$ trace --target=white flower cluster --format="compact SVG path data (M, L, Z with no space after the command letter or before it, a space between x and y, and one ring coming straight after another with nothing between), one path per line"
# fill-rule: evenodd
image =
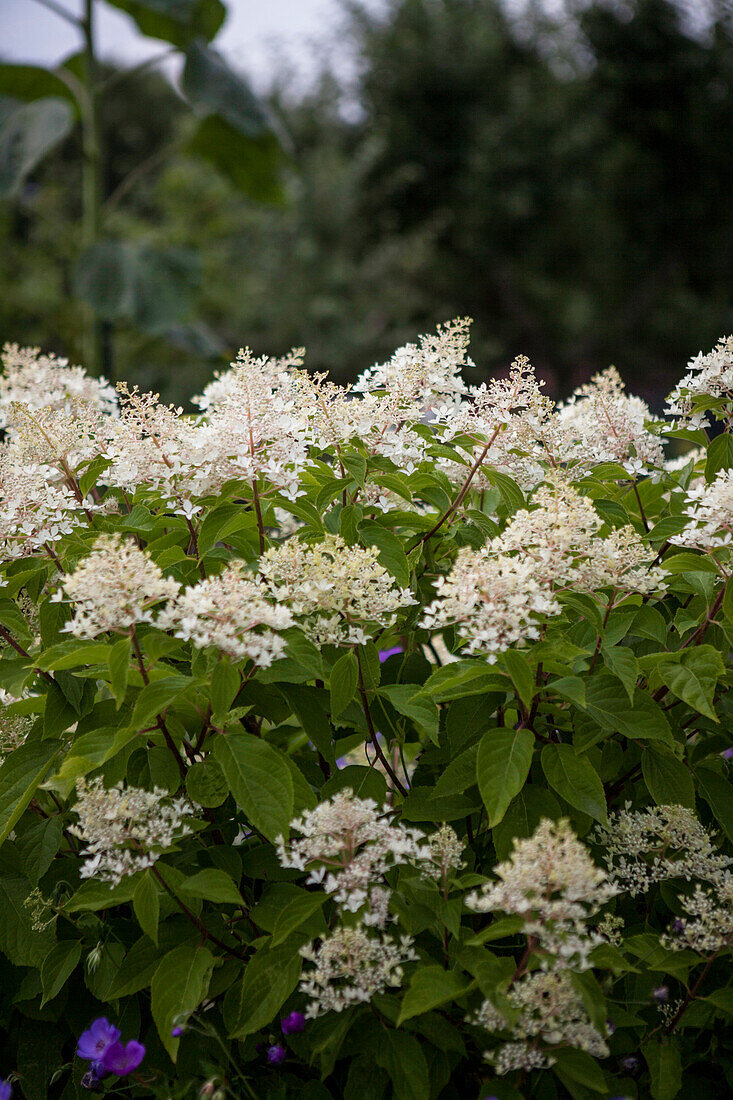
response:
M733 470L728 469L718 471L712 483L701 482L688 488L686 495L686 505L682 514L687 516L690 522L682 532L670 538L670 542L683 547L699 549L707 552L730 546L733 539Z
M21 348L15 344L5 344L2 356L3 372L0 376L0 427L6 428L12 436L15 428L14 404L19 403L34 410L50 409L60 413L73 414L81 404L92 407L102 414L114 416L117 410L117 400L114 390L104 378L95 379L88 376L82 367L68 365L68 360L41 354L39 348Z
M588 927L588 921L618 890L609 880L605 871L594 864L586 848L577 838L566 820L555 822L544 819L530 838L515 838L511 858L493 869L499 881L487 884L466 898L466 906L482 913L497 912L522 916L524 923L524 933L534 941L543 968L583 970L589 966L588 955L602 939Z
M401 937L399 941L383 933L368 932L362 925L354 927L339 926L316 947L310 944L301 949L302 956L313 965L301 982L300 988L310 999L305 1015L309 1018L315 1018L329 1011L340 1012L356 1004L368 1002L372 997L402 984L404 964L417 958L410 937Z
M282 867L309 870L308 883L321 885L345 911L356 913L367 907L363 919L366 925L383 926L389 895L383 885L384 876L391 867L407 863L419 863L432 855L432 850L424 846L425 836L420 830L390 823L386 807L380 811L374 800L356 798L347 787L291 823L291 831L302 834L286 846L282 837L278 843L278 856ZM377 889L377 903L373 904L372 893Z
M301 980L301 990L311 998L306 1014L313 1018L331 1010L339 1012L353 1004L368 1001L374 995L401 984L403 964L416 958L410 937L403 936L397 941L383 931L390 918L389 905L391 894L384 877L394 867L408 863L434 878L442 878L459 866L462 847L454 831L446 825L429 839L419 830L391 822L386 806L380 811L373 800L356 798L348 787L291 823L291 831L301 834L286 844L282 836L278 841L278 857L283 867L309 871L307 884L320 885L336 901L340 914L355 914L357 923L342 924L317 944L309 943L300 952L313 965Z
M710 882L718 882L733 862L732 858L720 854L714 840L692 809L679 805L662 805L635 811L627 809L610 814L607 825L597 825L594 831L594 840L602 847L610 879L619 889L633 896L648 890L655 884L670 879L700 879Z
M293 625L293 615L286 606L274 603L262 582L247 575L244 563L232 562L218 576L207 578L175 595L159 614L156 621L158 627L173 631L177 637L192 641L197 648L213 646L236 660L248 658L261 667L267 667L285 652L285 641L277 633Z
M0 688L0 762L17 748L23 744L35 721L34 716L20 714L10 711L9 707L18 700Z
M590 1021L581 997L574 987L569 972L539 972L525 975L511 987L506 998L511 1013L507 1016L489 1001L485 1001L471 1022L491 1032L507 1032L512 1040L485 1054L500 1076L512 1071L549 1067L554 1063L553 1050L559 1047L569 1047L584 1051L596 1058L606 1058L610 1053L604 1037Z
M5 561L22 558L53 545L85 521L82 505L67 484L51 484L49 469L23 460L11 443L0 450L0 554Z
M468 391L461 373L463 366L474 367L468 353L470 318L461 318L439 327L436 334L422 337L419 345L408 344L396 351L389 363L375 366L362 373L353 388L354 393L364 393L376 391L392 392L396 385L408 384L411 399L420 402L425 410L432 407L437 399L448 400L463 396Z
M306 634L319 645L362 644L368 640L367 624L392 625L398 610L416 602L409 590L398 587L392 577L378 561L378 550L373 547L347 546L340 536L328 535L320 543L308 545L294 538L268 550L259 560L260 573L273 597L290 608Z
M721 338L715 347L707 355L701 352L688 363L689 372L682 378L670 395L666 414L678 418L674 425L695 428L708 426L704 408L696 409L698 398L718 400L727 403L733 401L733 336Z
M92 638L107 631L124 632L137 623L152 621L152 610L157 603L174 598L178 594L179 585L174 579L165 577L156 563L132 542L115 533L100 536L90 554L79 564L74 572L65 575L61 582L62 589L54 598L60 600L64 595L76 605L75 615L63 629L80 638Z
M77 802L74 809L80 823L70 827L70 832L82 839L86 845L81 854L86 857L80 873L82 878L93 878L116 885L124 878L151 866L174 842L192 831L186 819L195 816L196 807L185 798L171 798L166 791L157 787L150 791L134 787L123 787L122 782L106 790L100 777L88 781L81 779L77 780Z
M675 950L690 949L707 957L733 945L733 876L729 871L713 881L713 886L703 886L697 883L691 896L680 897L680 903L687 916L675 920L662 941L665 947Z
M581 496L565 479L553 474L548 484L540 486L533 498L536 507L517 511L502 533L477 550L462 547L448 576L437 578L437 599L426 608L421 626L434 631L452 624L466 641L465 653L485 653L490 662L511 645L539 637L539 620L562 611L555 594L567 587L586 592L609 587L648 594L664 587L664 571L648 564L652 554L631 526L613 530L604 539L598 533L603 524L589 499Z

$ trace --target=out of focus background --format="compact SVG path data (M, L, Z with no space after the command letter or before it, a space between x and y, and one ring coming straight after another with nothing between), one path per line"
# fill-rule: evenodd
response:
M126 378L173 401L184 401L244 345L272 355L305 345L308 366L343 382L444 319L472 316L475 381L502 369L518 352L529 355L553 396L561 396L610 363L658 409L689 357L733 328L733 4L726 0L259 0L0 0L0 339L40 345L115 379Z

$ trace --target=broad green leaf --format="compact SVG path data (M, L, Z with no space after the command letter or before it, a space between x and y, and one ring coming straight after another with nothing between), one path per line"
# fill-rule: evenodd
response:
M642 1045L642 1050L648 1066L651 1080L651 1095L654 1100L674 1100L682 1085L682 1069L680 1052L676 1044L672 1041L660 1042L648 1041Z
M76 294L92 307L98 317L109 322L128 320L144 331L159 334L186 316L200 281L199 260L194 252L181 247L155 251L139 243L104 240L96 243L84 252L78 262L75 275Z
M695 775L700 794L705 800L730 841L733 841L733 785L719 773L707 767L699 767L696 771Z
M82 945L81 940L63 940L56 943L44 959L41 968L41 982L43 993L41 1007L56 996L60 991L76 967L81 957Z
M194 41L188 46L182 80L182 89L186 97L200 116L215 114L221 116L234 130L248 138L257 138L271 129L266 110L241 75L232 70L219 53L201 41Z
M718 679L724 675L724 666L719 653L710 646L702 646L697 648L679 652L677 660L663 660L656 667L656 673L673 694L690 706L714 721L718 721L713 705L713 698Z
M151 872L147 870L142 875L137 883L133 897L133 909L138 922L143 932L157 945L158 941L158 926L160 913L159 890L157 882Z
M241 686L242 680L241 673L226 660L220 659L215 666L211 678L211 700L214 723L217 726L222 726Z
M151 982L151 1011L162 1043L172 1060L176 1061L180 1039L171 1035L175 1020L193 1013L206 996L215 960L210 951L204 947L179 946L167 953L157 967Z
M115 7L125 12L132 17L142 34L169 42L180 48L184 47L193 39L199 37L207 41L214 37L224 21L226 9L221 0L107 0Z
M0 122L0 197L13 198L18 195L27 179L42 159L67 137L71 130L73 118L71 107L66 100L52 96L41 98L18 107Z
M124 638L114 644L109 654L110 689L119 710L125 698L129 673L131 654L131 639Z
M410 579L410 570L401 540L391 531L375 521L367 520L360 525L359 532L360 538L364 547L375 546L379 549L379 560L382 566L390 572L400 586L406 589L409 585Z
M685 763L668 750L654 746L648 746L642 752L642 773L646 787L657 805L679 804L695 809L695 787L693 777Z
M587 757L577 755L569 745L561 744L551 744L544 747L541 754L542 767L549 784L569 804L598 821L605 822L607 817L606 801L601 780Z
M534 747L534 734L528 729L518 729L496 728L484 734L479 744L476 765L476 774L480 793L487 810L489 827L493 828L502 820L510 803L523 787L529 773Z
M583 751L604 735L598 731L617 732L630 739L657 740L672 744L671 729L662 709L647 693L637 687L631 703L626 691L617 678L609 673L600 673L586 680L586 700L583 710L590 720L589 724L582 713L577 715L575 745L577 751Z
M282 147L274 133L267 132L255 137L247 137L225 119L217 115L210 115L202 120L187 147L192 153L210 162L229 180L232 185L257 202L279 204L284 200L280 177L283 159ZM293 507L293 514L298 514Z
M180 889L182 893L201 898L221 904L232 904L243 908L244 902L238 889L231 877L222 870L211 868L207 868L186 879L181 885Z
M604 662L609 671L620 680L629 697L629 701L633 704L639 672L637 659L631 649L626 646L615 646L608 648L603 647L602 652Z
M409 986L402 1000L397 1027L409 1019L427 1012L443 1004L456 1000L466 992L472 983L466 976L454 971L447 970L437 965L421 966L413 975Z
M438 778L431 794L431 799L438 799L465 792L477 782L476 767L478 744L473 744L458 754L447 766Z
M223 771L233 797L256 829L274 843L280 835L287 836L293 810L294 788L290 771L278 754L267 743L251 734L238 733L218 737L214 743L214 754Z
M733 437L727 430L712 439L708 446L705 470L705 478L707 482L713 481L718 471L730 469L733 465Z
M507 685L505 677L500 673L493 671L482 662L463 660L436 669L422 688L422 694L429 695L436 704L474 695L481 695L491 691L506 692Z
M21 817L61 750L63 744L58 740L43 740L24 743L6 756L0 767L0 845L4 842Z
M192 800L199 805L205 808L212 808L220 806L225 800L229 792L229 788L223 772L217 761L211 756L207 756L204 760L195 762L188 770L186 777L186 790Z
M30 910L25 903L32 889L29 879L19 874L2 874L0 880L0 949L14 966L40 967L44 958L50 950L55 938L51 926L39 931L33 928L33 918Z
M389 1075L393 1085L395 1100L430 1100L430 1086L428 1066L421 1045L415 1037L404 1031L396 1031L385 1026L381 1031L376 1053L377 1064L383 1067Z
M665 557L661 564L663 569L672 575L686 572L700 572L712 574L719 574L719 570L709 555L685 551Z
M418 685L406 684L391 684L380 686L377 691L377 695L388 700L391 705L400 713L411 719L423 728L432 741L437 744L440 713L436 701L422 693Z
M553 1069L562 1082L570 1082L580 1085L597 1093L608 1094L608 1086L603 1071L594 1058L584 1051L571 1048L560 1049L553 1055L556 1060Z
M107 883L92 879L85 881L70 899L63 906L64 911L70 913L87 911L92 912L108 909L132 901L137 883L137 877L127 877L115 886L111 886Z
M285 941L289 935L297 929L324 905L326 898L324 894L304 892L296 897L284 907L277 917L272 933L271 947L275 947Z
M273 948L261 948L252 958L246 967L243 980L228 994L224 1010L226 1023L232 1038L242 1039L268 1025L298 984L302 961L297 949L288 944Z
M0 66L0 95L27 102L49 97L67 99L76 111L77 105L69 88L62 79L46 68L31 65L3 63Z
M354 697L358 680L358 665L356 657L351 649L336 661L331 670L329 680L331 712L334 717L340 715Z
M196 686L197 681L185 675L169 675L153 681L144 687L137 697L130 722L130 727L139 730L155 724L155 720L161 712L179 698L189 688Z
M511 679L518 697L525 708L529 708L535 691L535 680L531 665L525 656L520 651L509 649L502 656L501 660Z

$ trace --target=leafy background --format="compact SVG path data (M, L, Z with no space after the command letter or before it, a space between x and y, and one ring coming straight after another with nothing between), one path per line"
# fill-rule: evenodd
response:
M180 79L154 67L127 73L95 56L91 75L82 51L67 60L58 74L5 64L0 71L0 249L0 337L39 345L182 401L242 344L274 354L305 344L310 366L343 381L440 319L461 314L474 316L473 353L481 375L503 368L517 352L527 353L558 394L613 362L642 395L658 404L687 359L731 327L733 206L729 177L733 140L733 18L726 0L687 5L666 0L553 5L554 21L540 4L506 7L497 0L391 0L382 18L354 3L345 4L346 30L355 61L346 77L326 60L310 87L296 87L274 62L268 102L257 101L245 80L212 53L226 9L218 0L174 4L155 0L114 0L145 34L184 54ZM83 212L84 133L71 90L90 79L97 90L100 206L95 226Z

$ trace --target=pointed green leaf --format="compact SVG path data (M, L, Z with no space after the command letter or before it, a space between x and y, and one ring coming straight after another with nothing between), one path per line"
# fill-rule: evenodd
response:
M238 733L218 737L214 743L214 754L223 771L233 797L255 828L274 843L280 835L287 836L293 811L294 789L290 771L277 752L262 740L251 734Z
M171 1034L175 1021L194 1012L206 995L214 964L214 959L210 951L204 947L179 946L168 952L158 965L151 982L151 1010L161 1041L171 1058L175 1063L180 1040Z
M476 766L476 774L480 793L488 814L489 826L493 828L502 820L510 803L523 787L530 769L534 746L534 736L531 730L496 728L484 734L479 744Z

